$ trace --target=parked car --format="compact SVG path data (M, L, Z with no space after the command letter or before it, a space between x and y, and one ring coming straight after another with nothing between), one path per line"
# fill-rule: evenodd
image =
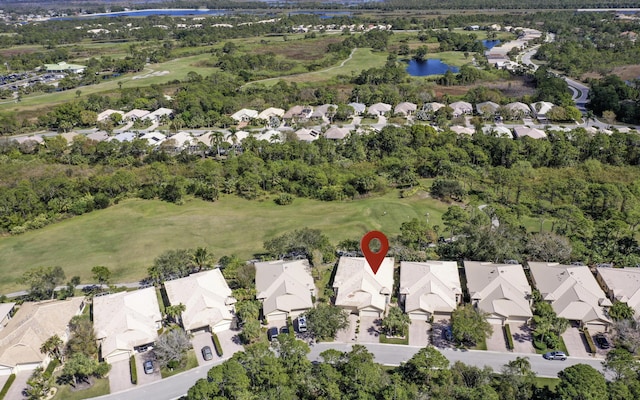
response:
M563 361L567 359L567 355L564 352L560 351L554 351L552 352L548 352L543 355L543 358L550 360L561 360Z
M599 347L603 349L608 349L611 347L610 343L606 337L603 333L597 333L594 338Z
M280 328L280 334L289 334L290 332L289 328L287 327L289 326L284 326Z
M153 363L152 360L146 360L143 365L145 374L152 374L154 371Z
M443 330L443 335L446 341L453 341L454 337L453 339L452 329L450 325L447 325Z
M204 359L204 360L208 361L212 359L213 357L212 351L210 347L208 346L206 346L201 349L201 351L202 355Z
M277 339L278 335L278 328L274 327L272 327L268 329L267 333L268 339L269 341L273 341Z
M306 318L305 316L300 316L297 318L298 332L299 332L303 333L307 331L307 327Z

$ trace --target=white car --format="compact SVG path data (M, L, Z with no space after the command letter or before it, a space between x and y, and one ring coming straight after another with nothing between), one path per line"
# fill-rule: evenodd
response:
M302 333L307 331L307 327L306 318L305 316L299 316L297 320L298 330L298 332Z

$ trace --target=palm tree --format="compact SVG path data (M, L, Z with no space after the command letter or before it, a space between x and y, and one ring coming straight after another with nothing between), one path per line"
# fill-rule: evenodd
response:
M175 322L178 323L179 320L182 313L186 310L186 306L184 304L180 303L176 305L171 305L165 308L165 313L167 318L169 318Z
M192 261L194 265L198 268L198 271L211 268L213 261L213 254L205 247L199 247L195 249L192 255Z
M40 350L41 353L48 355L53 358L61 359L61 348L64 343L57 334L49 338L41 345Z
M220 144L221 146L223 139L224 141L224 135L221 131L216 131L211 133L210 138L210 142L212 147L216 146L217 152L217 157L220 158Z

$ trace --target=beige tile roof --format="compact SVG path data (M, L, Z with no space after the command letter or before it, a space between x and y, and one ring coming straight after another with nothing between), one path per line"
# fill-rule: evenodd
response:
M132 351L134 347L154 342L157 338L157 331L160 327L162 318L159 308L155 288L151 287L130 292L122 292L104 296L94 297L93 304L94 326L97 339L102 340L102 357L105 358L114 353L122 351Z
M636 314L640 314L640 268L606 268L598 267L597 271L609 290L613 293L613 297L617 300L626 304L635 310Z
M20 364L40 363L47 357L39 351L41 346L48 338L57 334L63 341L67 341L67 326L72 317L79 314L84 303L84 297L75 297L62 301L49 301L37 303L24 303L5 327L0 333L0 365L13 366Z
M256 287L257 293L256 298L262 300L263 304L263 314L266 316L275 312L284 312L288 313L294 310L305 310L313 307L311 295L315 295L315 285L310 270L309 264L307 260L299 260L287 261L279 260L277 261L260 262L255 263L256 271Z
M533 317L528 298L532 292L521 265L517 264L496 264L485 262L465 261L464 265L469 293L472 301L477 300L479 309L490 314L504 318L517 317Z
M12 302L10 303L0 303L0 330L2 330L6 324L1 323L8 317L10 312L14 309L16 303ZM7 323L9 319L6 319Z
M215 269L198 273L182 278L165 282L165 287L168 299L172 305L185 304L185 310L182 314L183 327L187 330L192 330L207 326L214 327L221 324L230 323L233 317L231 312L236 301L232 296L232 292L219 269Z
M405 307L405 312L422 311L431 314L435 312L445 313L453 311L457 305L457 297L462 294L460 281L456 262L449 261L406 262L402 261L400 269L400 294L406 294Z
M394 259L391 257L386 257L379 268L377 274L373 274L372 270L364 257L341 257L338 266L333 285L334 289L338 289L335 301L335 305L359 310L367 308L372 308L380 311L384 311L386 307L386 299L391 295L393 288L393 275Z
M561 265L557 263L537 262L528 262L531 272L536 287L540 292L543 299L550 302L557 315L564 318L588 323L592 321L610 322L604 312L603 306L609 306L611 303L596 281L588 266Z

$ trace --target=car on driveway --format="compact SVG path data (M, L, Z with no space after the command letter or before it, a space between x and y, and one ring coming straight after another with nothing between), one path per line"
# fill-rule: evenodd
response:
M280 328L280 334L289 334L290 332L289 328L287 327L289 326L284 326Z
M452 340L453 342L453 337L452 330L451 326L448 325L443 328L443 335L445 339L446 340L451 342Z
M594 336L595 341L601 349L609 349L611 346L609 341L603 333L599 333Z
M297 322L298 332L303 333L307 331L307 326L306 317L304 316L300 316L297 318Z
M276 327L272 327L268 329L267 333L268 339L269 341L273 341L277 339L278 335L278 328Z
M561 360L563 361L567 359L567 355L564 352L560 351L555 351L551 352L548 352L543 355L543 359L544 358L548 360Z
M154 371L153 363L152 360L146 360L143 365L145 374L152 374Z
M211 360L213 357L211 347L207 346L206 346L201 349L201 352L204 360L207 361Z

